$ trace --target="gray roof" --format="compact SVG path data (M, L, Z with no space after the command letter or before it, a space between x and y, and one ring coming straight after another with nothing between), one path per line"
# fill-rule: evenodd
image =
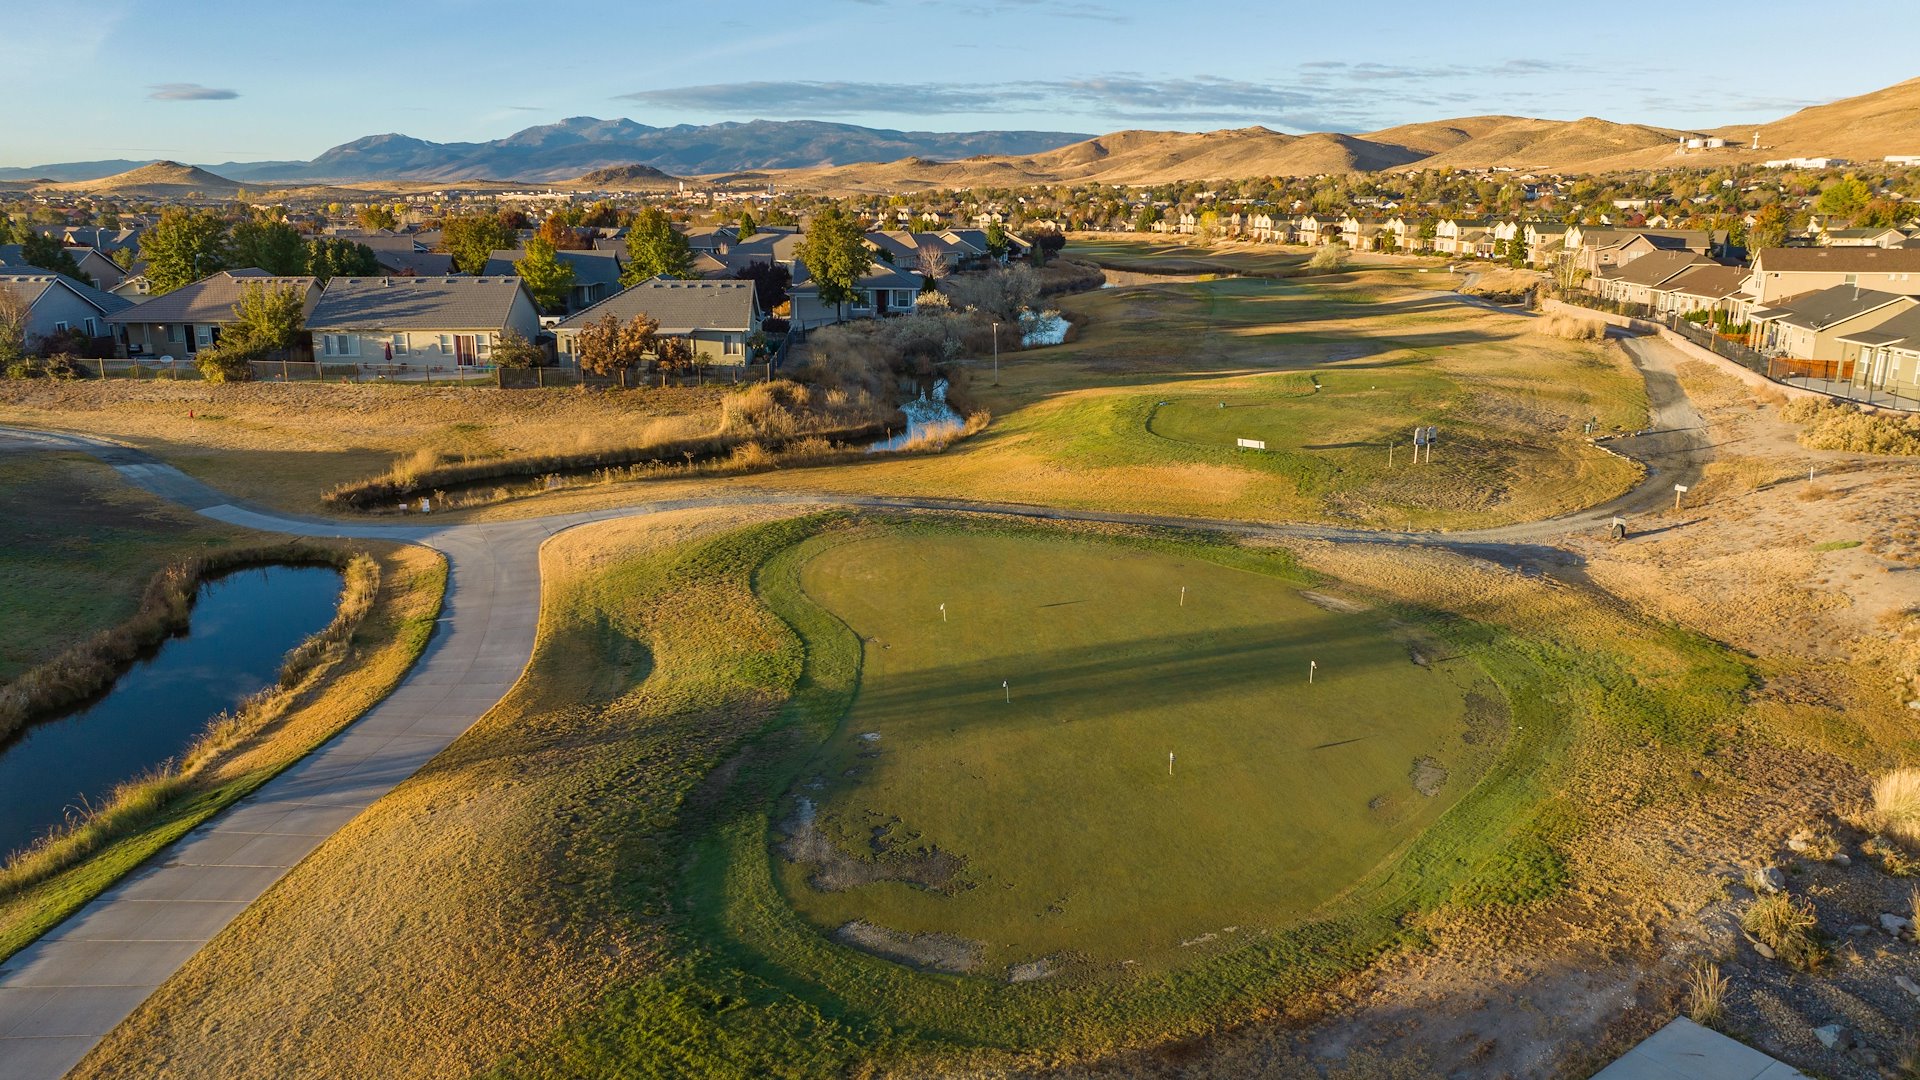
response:
M1693 266L1711 265L1710 260L1687 251L1658 251L1635 258L1618 269L1613 278L1630 284L1656 286L1665 282Z
M381 268L399 274L408 274L427 277L452 275L454 271L451 254L421 251L408 248L375 249L375 262Z
M110 315L132 305L135 301L91 287L65 275L47 271L27 272L0 272L0 286L22 297L31 308L49 289L65 287L105 315Z
M245 270L224 271L161 295L155 296L110 316L108 321L120 324L166 324L170 323L223 324L233 319L234 307L246 287L293 288L304 293L318 284L317 278L309 276L275 277L250 268Z
M1841 340L1871 345L1896 345L1904 351L1920 351L1920 305L1915 305L1871 329L1841 335Z
M1825 330L1859 316L1896 302L1912 302L1912 298L1845 285L1840 285L1795 296L1775 304L1767 312L1768 322L1776 319L1784 324L1817 331Z
M597 284L619 286L621 270L617 251L579 250L556 250L555 255L558 260L571 266L574 272L573 284L577 287ZM495 250L491 254L484 270L484 276L517 276L518 272L514 264L526 256L525 248Z
M1662 285L1664 290L1684 295L1719 299L1740 293L1750 270L1742 266L1729 266L1710 264L1701 264L1692 267Z
M1756 268L1764 267L1767 272L1881 273L1902 272L1920 272L1920 248L1904 247L1888 248L1842 246L1838 247L1788 248L1766 248L1759 253L1755 261Z
M508 325L516 298L524 293L518 277L333 277L307 319L307 329L319 331L383 330L499 330Z
M643 313L658 321L660 333L685 334L700 330L752 332L755 328L755 295L753 282L730 280L682 280L656 278L638 284L590 306L557 324L558 329L575 329L613 314L623 322Z
M919 274L890 265L876 258L869 271L855 282L856 287L871 289L910 289L916 291L922 287L923 279ZM796 261L793 265L792 276L792 290L817 289L811 283L811 275L803 262Z

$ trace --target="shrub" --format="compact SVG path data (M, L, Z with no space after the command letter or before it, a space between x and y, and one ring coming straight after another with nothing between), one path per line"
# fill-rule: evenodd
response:
M1338 273L1346 267L1348 254L1347 245L1336 243L1322 248L1314 254L1307 264L1308 269L1315 272L1330 273Z
M1742 928L1756 940L1770 948L1778 959L1793 967L1808 971L1816 970L1826 960L1826 951L1816 939L1817 918L1812 902L1796 903L1784 892L1757 898L1741 917Z
M1802 399L1788 404L1781 409L1782 419L1803 425L1797 441L1808 448L1888 455L1920 455L1920 417L1900 416L1867 412L1854 404L1818 399Z
M241 342L224 340L209 347L201 349L195 355L194 362L206 382L215 384L250 381L252 377L251 361L258 358L260 353Z
M1920 848L1920 768L1904 768L1889 773L1877 779L1872 790L1875 816L1881 830L1889 836L1910 847Z
M494 363L500 368L519 369L540 366L544 359L544 353L540 348L516 330L509 329L502 333L499 340L493 347L491 356Z

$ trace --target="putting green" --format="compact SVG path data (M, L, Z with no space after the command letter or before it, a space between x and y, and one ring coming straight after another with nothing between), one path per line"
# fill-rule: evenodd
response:
M1276 555L1262 572L1129 544L1024 534L859 530L814 555L799 572L807 596L842 619L863 641L859 691L843 724L803 772L783 833L782 886L792 905L832 933L856 921L880 928L878 952L930 966L994 975L1036 959L1097 964L1179 962L1185 943L1256 934L1297 921L1391 858L1471 787L1503 740L1505 709L1499 692L1473 661L1437 657L1383 612L1309 592Z

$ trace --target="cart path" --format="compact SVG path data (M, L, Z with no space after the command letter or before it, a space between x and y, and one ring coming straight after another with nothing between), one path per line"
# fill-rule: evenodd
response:
M1652 419L1650 432L1612 441L1612 448L1647 465L1648 477L1629 493L1600 506L1538 522L1456 533L1421 533L1120 513L965 500L744 490L515 521L450 525L373 523L305 517L237 504L213 488L136 449L80 435L0 428L0 450L42 449L87 452L113 467L131 484L219 521L294 536L366 538L419 543L441 552L449 563L446 598L436 632L420 659L391 695L299 763L156 855L47 934L0 965L0 1075L12 1080L53 1080L62 1076L221 929L328 837L426 763L490 710L516 683L532 657L540 605L539 549L548 537L581 524L686 509L766 505L950 511L1041 519L1201 529L1249 537L1439 546L1510 564L1555 563L1569 558L1554 542L1572 532L1602 529L1611 517L1658 509L1671 499L1673 483L1693 483L1712 454L1703 422L1673 375L1677 352L1654 338L1626 338L1621 342L1646 380Z

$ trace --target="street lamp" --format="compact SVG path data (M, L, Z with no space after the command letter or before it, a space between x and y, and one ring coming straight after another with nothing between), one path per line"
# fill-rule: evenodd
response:
M993 385L998 386L997 337L998 321L992 322L993 334L993 355L994 377Z

